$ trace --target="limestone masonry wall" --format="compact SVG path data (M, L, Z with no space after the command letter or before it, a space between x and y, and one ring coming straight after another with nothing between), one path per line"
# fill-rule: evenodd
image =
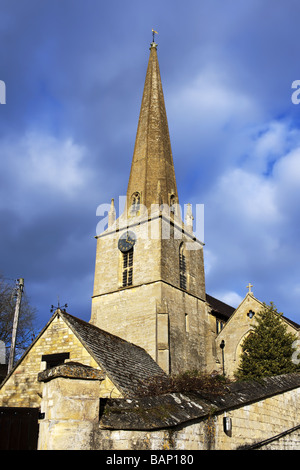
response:
M131 412L140 412L140 429L124 429L128 424L121 429L113 429L113 421L110 429L102 427L101 418L106 412L105 405L101 408L101 400L99 403L99 385L97 381L71 380L67 378L57 378L45 383L43 395L45 402L42 408L46 410L45 420L41 420L40 448L51 450L60 449L127 450L234 450L246 448L267 440L272 440L258 448L289 449L300 449L299 418L300 414L299 387L251 402L243 403L243 393L239 393L229 406L217 412L213 405L204 414L201 418L193 419L168 428L159 426L154 430L148 410L138 410L134 405ZM224 430L224 418L230 421L230 429ZM119 409L116 419L118 420L122 410ZM149 421L149 429L144 428ZM296 428L293 432L289 432L292 428ZM80 441L76 436L81 436ZM59 400L53 400L57 396ZM127 400L129 406L131 401Z
M129 449L156 450L237 450L271 438L300 424L299 419L300 414L299 403L299 388L261 401L216 415L212 414L195 423L188 423L175 428L151 431L101 430L96 431L97 448L105 450ZM259 448L283 450L288 449L300 449L300 429ZM232 433L224 433L224 417L231 418Z
M69 352L70 356L66 361L75 361L99 369L98 365L71 330L58 315L45 331L31 347L30 351L16 367L12 374L3 385L0 391L0 406L19 407L39 407L41 402L42 390L41 385L37 380L38 373L46 368L46 364L42 359L43 355ZM114 388L107 377L102 384L102 396L110 396ZM115 391L112 396L121 396Z

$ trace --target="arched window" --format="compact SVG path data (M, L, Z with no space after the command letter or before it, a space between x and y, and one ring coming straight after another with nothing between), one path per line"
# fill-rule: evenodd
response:
M134 192L131 198L131 204L130 211L132 214L136 214L140 209L141 199L140 193L138 192Z
M175 207L176 199L174 194L173 193L170 197L170 212L175 213Z
M180 286L181 288L186 290L187 285L186 268L186 258L184 252L184 243L181 243L179 251L179 260L180 280Z
M123 253L122 254L123 258L122 261L123 265L122 266L122 286L125 287L130 286L132 285L133 275L133 248L128 251Z

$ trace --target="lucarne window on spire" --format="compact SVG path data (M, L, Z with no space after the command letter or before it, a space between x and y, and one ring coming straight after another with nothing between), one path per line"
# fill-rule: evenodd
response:
M140 208L141 199L140 194L139 192L134 192L132 196L131 201L130 213L132 214L136 214L139 212Z

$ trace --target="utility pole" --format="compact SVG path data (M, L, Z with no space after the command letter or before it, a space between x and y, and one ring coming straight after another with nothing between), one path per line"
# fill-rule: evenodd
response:
M17 332L19 317L21 303L22 295L24 287L24 280L25 279L21 278L16 281L18 282L17 289L17 296L15 310L14 319L13 323L12 338L10 352L8 368L8 374L10 373L13 367L14 358L15 354L16 340Z

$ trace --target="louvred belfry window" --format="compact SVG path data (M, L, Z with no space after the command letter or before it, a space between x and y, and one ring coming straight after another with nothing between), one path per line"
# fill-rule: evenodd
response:
M132 249L125 253L123 253L123 268L122 281L122 285L123 287L130 286L132 285L133 273L133 247Z
M184 254L184 247L183 242L180 246L179 255L179 259L180 279L180 286L181 288L186 290L187 283L186 280L186 258Z

